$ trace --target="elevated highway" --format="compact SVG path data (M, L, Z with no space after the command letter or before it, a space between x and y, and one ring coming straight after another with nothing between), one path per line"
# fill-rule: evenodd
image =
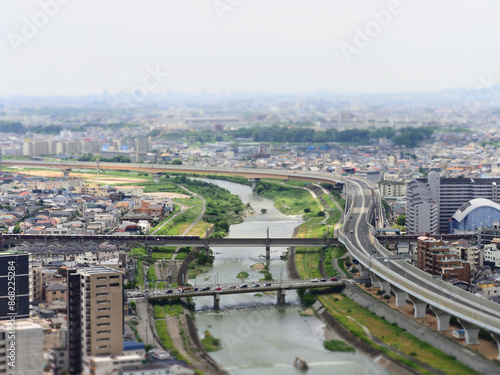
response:
M350 192L355 192L346 216L350 219L344 226L339 234L339 239L359 262L372 279L374 285L379 287L386 294L393 293L396 298L396 307L404 307L408 299L414 306L414 312L415 318L424 318L428 305L437 317L438 331L445 331L449 329L449 323L451 316L456 317L466 332L466 345L474 345L478 343L479 328L489 330L498 344L500 340L500 305L472 294L443 281L437 279L402 260L397 259L377 241L373 234L376 230L371 226L369 217L373 216L373 194L369 186L365 182L351 180L347 185Z

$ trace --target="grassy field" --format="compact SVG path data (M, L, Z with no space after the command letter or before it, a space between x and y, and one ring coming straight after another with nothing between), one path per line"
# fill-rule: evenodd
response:
M201 220L200 222L199 222L190 230L189 235L191 235L203 237L213 224L207 223Z
M323 236L327 229L325 225L321 224L324 218L322 217L315 217L310 219L304 223L300 225L299 231L296 238L317 238Z
M164 183L144 183L140 185L145 187L143 191L146 193L157 192L170 192L174 193L187 194L189 195L185 190L178 186L174 184Z
M157 235L179 235L183 233L200 214L202 211L203 205L203 201L197 197L186 199L177 199L176 202L181 203L189 207L183 214L181 214L171 221L157 232ZM207 224L201 221L199 222Z
M343 256L347 251L343 246L341 247L335 247L334 251L332 252L332 256L335 258L339 258Z
M137 263L137 265L135 277L135 282L137 286L144 287L144 276L143 272L142 261L138 260Z
M302 278L322 278L319 270L320 252L319 248L297 248L295 256L295 261L297 270Z
M378 346L369 339L362 326L368 327L370 333L386 344L400 351L434 367L447 374L478 374L455 359L413 336L409 334L395 324L392 324L361 307L350 299L340 294L318 296L318 299L339 322L356 336L385 353L387 355L392 357L425 374L431 374L430 372L420 367L413 362L400 356L387 348Z
M154 265L153 265L148 268L146 279L149 280L156 280L157 278ZM156 284L156 282L149 282L149 286L151 289L155 288Z
M269 182L266 180L259 183L257 190L258 193L270 199L273 199L275 207L283 213L289 215L294 215L305 214L306 217L316 216L320 208L318 204L308 191L291 186L287 186L283 184L273 182ZM310 213L305 213L304 209L309 209Z

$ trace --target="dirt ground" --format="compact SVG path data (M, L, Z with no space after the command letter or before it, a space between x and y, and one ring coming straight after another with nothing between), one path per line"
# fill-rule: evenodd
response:
M491 360L496 360L498 355L498 346L494 343L485 340L479 339L479 345L466 346L470 349L481 354L485 357ZM414 309L412 304L407 302L406 307L395 307L395 297L391 295L390 300L385 300L376 295L378 288L373 287L369 288L362 286L361 287L365 290L379 300L386 303L393 308L403 313L408 316L413 318L414 314L413 311ZM425 319L414 319L437 331L437 320L434 314L431 313L427 313ZM462 329L462 326L454 326L450 325L450 330L441 333L465 346L465 340L453 337L452 332L455 329Z

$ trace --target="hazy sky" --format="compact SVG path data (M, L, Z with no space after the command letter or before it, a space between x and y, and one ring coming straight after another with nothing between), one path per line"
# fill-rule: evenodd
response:
M186 92L254 91L299 93L326 89L353 92L424 91L477 86L482 75L500 82L500 2L496 0L392 0L388 1L338 0L41 0L0 0L0 95L73 95L123 91L128 92L142 86L148 92L164 93L169 89ZM370 32L366 46L355 42L356 28ZM390 21L386 17L377 22L372 12L387 13L389 8L392 12ZM150 68L169 73L168 79L163 72L152 78ZM347 60L340 46L352 52ZM53 4L44 11L42 4Z

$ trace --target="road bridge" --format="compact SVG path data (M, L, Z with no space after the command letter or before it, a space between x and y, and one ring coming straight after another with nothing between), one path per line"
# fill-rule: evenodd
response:
M179 288L155 290L146 289L145 291L138 291L130 290L126 292L128 298L146 298L149 300L178 298L208 296L213 296L214 300L214 309L220 309L220 299L221 295L225 295L247 293L260 293L272 291L277 291L277 302L280 306L285 303L286 290L308 289L327 288L342 288L346 285L346 280L334 280L320 279L302 280L285 280L281 281L277 280L266 281L262 283L253 283L202 285L191 287L184 286ZM154 281L160 280L150 280L149 282Z

